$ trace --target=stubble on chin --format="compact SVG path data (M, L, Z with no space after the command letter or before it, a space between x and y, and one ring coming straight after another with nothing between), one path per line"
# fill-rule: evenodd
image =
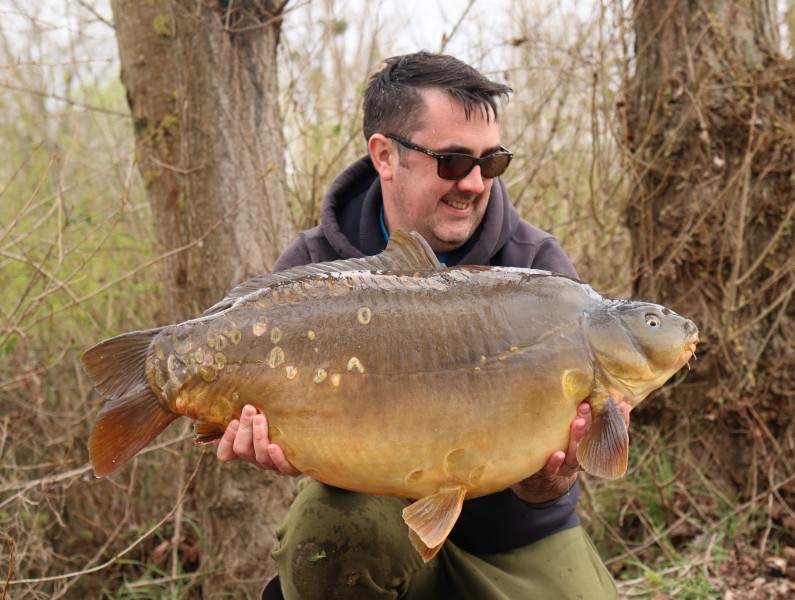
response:
M466 227L452 227L443 223L439 223L434 227L431 228L430 235L428 242L436 252L443 253L450 252L465 244L474 232L482 219L468 221Z

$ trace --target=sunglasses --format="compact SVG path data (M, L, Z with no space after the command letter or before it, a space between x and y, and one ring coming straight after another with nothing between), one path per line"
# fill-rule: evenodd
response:
M497 177L504 173L513 158L513 154L502 146L499 151L479 158L461 153L450 153L440 154L413 143L403 138L387 133L386 137L395 141L409 149L425 153L437 160L437 173L440 178L447 180L460 180L467 176L476 166L480 167L482 177L490 179Z

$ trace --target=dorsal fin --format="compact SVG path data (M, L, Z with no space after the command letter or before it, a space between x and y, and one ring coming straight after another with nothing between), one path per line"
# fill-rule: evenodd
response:
M407 232L396 230L391 235L386 249L382 253L364 260L377 261L386 265L375 270L402 271L440 271L446 269L438 260L434 252L422 235L415 231Z
M391 235L386 249L378 255L310 264L266 275L257 276L234 287L224 299L204 311L205 316L218 313L231 307L236 300L257 291L317 274L357 271L374 272L430 272L444 270L444 266L440 264L433 251L423 237L415 231L408 233L396 229Z

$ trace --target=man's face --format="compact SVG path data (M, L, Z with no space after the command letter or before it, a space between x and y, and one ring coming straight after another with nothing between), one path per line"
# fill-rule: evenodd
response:
M398 142L389 140L392 145L389 175L382 177L385 221L389 232L399 229L419 231L437 254L449 252L463 245L474 232L483 219L494 179L484 179L478 165L464 178L456 181L441 179L437 174L437 160L421 152L401 147L403 159L398 161ZM467 119L463 108L458 102L439 90L430 89L423 92L426 107L425 126L409 136L411 142L440 154L454 152L479 157L498 151L500 147L499 127L492 113L488 121L479 109L474 110Z

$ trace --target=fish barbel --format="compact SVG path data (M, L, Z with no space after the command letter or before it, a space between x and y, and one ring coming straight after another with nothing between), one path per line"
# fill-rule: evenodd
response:
M298 470L326 484L355 491L418 499L403 511L413 543L426 561L436 554L459 516L463 500L500 491L540 470L553 452L566 448L578 404L586 400L592 407L593 424L578 448L577 457L586 472L609 478L621 477L627 469L628 434L617 405L623 400L632 408L679 370L694 353L699 333L692 322L657 304L605 299L586 284L562 275L529 269L473 266L443 267L420 234L394 232L385 251L377 256L313 264L255 278L238 286L200 318L151 330L128 333L104 341L85 352L81 360L96 389L107 398L89 437L90 457L97 477L113 473L180 415L194 419L198 443L217 440L246 403L256 405L268 418L270 438Z

